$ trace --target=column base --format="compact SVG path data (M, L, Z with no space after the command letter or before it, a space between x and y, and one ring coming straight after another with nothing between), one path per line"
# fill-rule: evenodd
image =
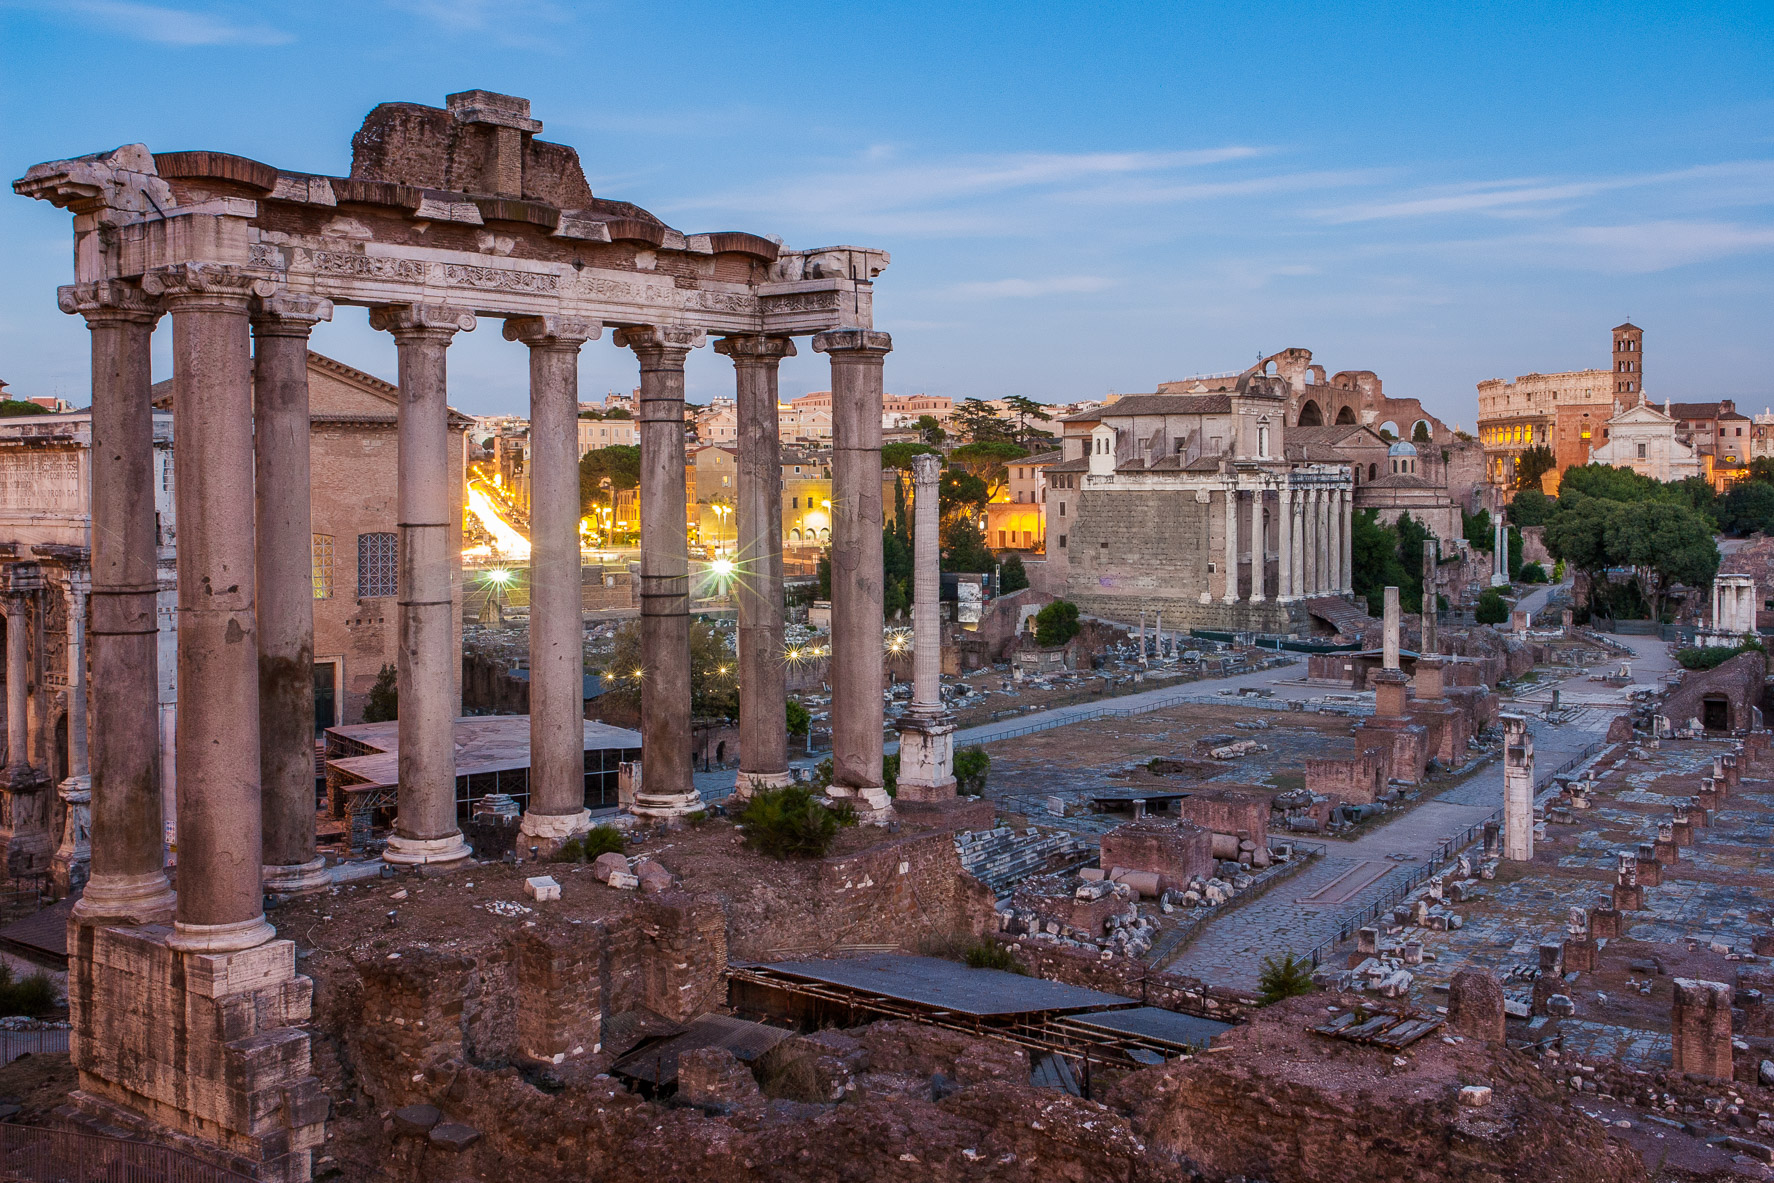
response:
M786 787L794 783L794 778L787 768L779 771L752 771L742 770L737 774L733 793L729 800L735 803L744 803L754 792L774 790Z
M87 882L81 898L72 908L72 921L77 924L92 925L120 924L134 926L170 923L176 904L176 897L164 872L157 871L141 876L93 875Z
M591 827L589 809L582 809L575 814L553 815L539 814L526 811L519 825L520 846L534 846L539 858L551 857L567 842L588 832Z
M47 873L51 868L52 853L57 844L49 833L49 798L50 783L46 773L28 765L18 764L7 768L4 773L5 814L8 824L0 828L0 871L12 879Z
M904 801L933 802L953 799L956 795L957 782L953 774L953 734L956 729L953 716L943 710L914 707L899 720L900 746L900 766L897 782L898 797Z
M252 919L216 925L189 924L175 920L172 931L165 939L166 946L179 952L198 954L231 954L252 950L276 938L276 930L261 913Z
M311 1156L324 1141L328 1101L311 1069L310 1035L299 1027L311 1017L312 982L295 972L294 942L276 939L247 950L226 953L181 951L168 928L154 926L135 928L89 928L70 933L69 993L73 1063L79 1074L79 1089L71 1096L76 1124L112 1124L268 1183L304 1183L312 1177Z
M458 831L438 839L413 839L396 834L389 837L383 853L384 860L390 864L409 866L455 863L472 857L473 852Z
M305 863L288 865L263 865L262 870L263 887L266 893L282 896L292 896L311 893L330 888L333 882L326 871L325 857L317 857Z
M630 810L635 816L670 821L684 818L691 814L704 811L706 807L699 794L692 789L686 792L661 794L642 792L636 794L634 803Z
M855 787L834 785L826 789L828 798L833 801L844 801L850 804L854 810L859 824L884 826L894 818L893 800L882 786Z

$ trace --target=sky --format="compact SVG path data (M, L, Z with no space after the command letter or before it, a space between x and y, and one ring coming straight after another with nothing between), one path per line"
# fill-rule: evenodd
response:
M0 167L10 181L33 164L143 141L154 151L212 148L295 170L344 175L361 118L382 100L442 104L445 93L480 88L529 97L544 138L576 146L595 194L638 203L683 232L742 228L804 247L854 243L889 250L893 262L876 283L875 324L893 335L889 391L1069 402L1247 366L1266 353L1303 345L1329 370L1366 369L1452 423L1473 424L1478 380L1608 365L1609 328L1629 318L1646 330L1645 385L1652 399L1733 398L1759 412L1774 392L1774 5L1767 3L1071 3L569 4L551 0L363 0L292 5L126 0L0 0ZM54 287L71 279L69 217L6 192L0 210L0 373L14 394L88 399L88 343L81 322L56 310ZM451 403L474 414L525 412L525 352L486 321L450 350ZM344 307L313 347L374 374L394 378L394 344ZM634 387L634 360L604 338L582 352L581 397ZM731 392L731 364L705 348L688 362L692 402ZM784 396L827 387L826 361L803 344L781 373ZM156 378L170 375L170 327L156 332Z

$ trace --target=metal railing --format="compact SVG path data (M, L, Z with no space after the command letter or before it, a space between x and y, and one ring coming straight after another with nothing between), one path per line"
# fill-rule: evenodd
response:
M251 1177L214 1165L172 1147L47 1128L0 1124L0 1180L15 1183L254 1183Z
M1483 819L1470 825L1458 835L1443 842L1422 866L1415 869L1401 881L1394 883L1376 899L1339 918L1336 934L1323 940L1305 955L1315 967L1321 965L1325 955L1338 945L1351 939L1362 925L1384 913L1437 873L1482 835L1486 825L1502 821L1504 810L1499 808ZM1547 777L1548 781L1577 767L1609 746L1605 740L1593 742L1564 762Z
M32 1030L0 1030L0 1067L24 1055L53 1054L69 1052L69 1030L64 1027Z

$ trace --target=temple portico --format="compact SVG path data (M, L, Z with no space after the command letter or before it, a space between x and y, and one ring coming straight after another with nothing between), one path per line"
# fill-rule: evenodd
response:
M74 868L90 845L90 880L70 928L70 1003L83 1106L131 1112L249 1160L264 1179L307 1180L326 1110L308 1066L307 985L264 914L263 895L305 891L328 882L314 846L312 553L306 357L309 331L341 305L363 306L398 355L398 533L393 562L398 616L399 785L388 863L451 866L471 856L457 817L452 721L460 712L452 594L460 578L453 528L447 365L450 343L490 317L528 350L532 428L531 799L521 827L528 845L551 848L584 828L576 365L580 350L605 330L638 364L641 451L642 759L634 812L668 820L702 808L690 776L689 552L684 527L684 362L711 337L732 362L742 419L739 506L743 770L749 788L786 782L776 370L801 335L830 358L834 403L833 792L874 822L892 814L882 783L881 405L888 334L872 329L871 290L886 253L852 246L796 252L742 231L684 235L632 206L594 199L573 150L539 141L525 101L479 91L451 96L445 109L386 103L365 120L348 177L315 177L212 151L153 154L141 145L33 167L14 189L73 213L76 272L59 303L87 319L94 347L90 614L91 737L62 788L69 819L62 833L16 824L55 793L23 742L31 564L6 567L8 739L9 854ZM174 330L173 418L181 452L178 515L178 884L176 899L165 871L156 673L154 444L149 393L149 335L162 315ZM177 1034L126 1003L146 995L186 1011ZM222 1010L251 1017L221 1045L207 1013ZM234 1061L278 1045L277 1065Z

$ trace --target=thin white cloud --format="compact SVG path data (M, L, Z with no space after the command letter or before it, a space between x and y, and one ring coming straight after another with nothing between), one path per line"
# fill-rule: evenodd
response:
M1317 211L1319 219L1335 224L1442 215L1476 214L1497 217L1550 216L1563 213L1591 198L1610 192L1656 186L1696 186L1695 198L1708 202L1725 201L1758 204L1766 201L1767 186L1774 177L1774 161L1751 160L1699 166L1663 172L1559 181L1542 178L1512 178L1424 187L1406 195Z
M1098 292L1112 286L1114 281L1101 276L1080 275L1046 277L1038 279L1012 278L956 284L946 289L942 294L954 297L973 299L1033 298L1051 295Z
M54 4L43 3L23 5L49 15L74 18L82 24L121 36L168 46L192 47L285 44L294 40L294 35L269 25L236 20L219 12L196 11L129 0L63 0Z

